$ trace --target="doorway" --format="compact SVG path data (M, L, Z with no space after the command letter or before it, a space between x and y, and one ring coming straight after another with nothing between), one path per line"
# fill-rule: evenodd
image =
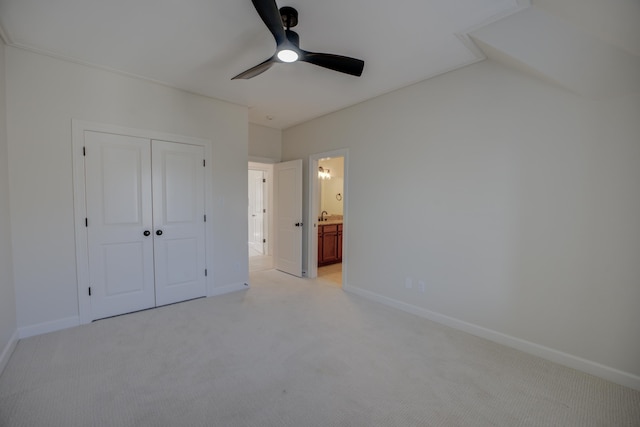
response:
M308 239L308 277L313 278L318 277L323 279L332 286L341 287L346 283L347 240L346 238L348 205L347 201L348 165L348 150L345 149L311 155L309 159L309 223L313 224L309 231Z
M249 162L248 167L248 245L249 267L250 272L273 269L273 251L272 224L273 212L272 187L273 165L254 162Z
M266 213L264 206L264 188L266 184L266 180L264 171L258 170L253 170L249 169L248 174L248 191L249 199L248 234L249 256L261 256L266 255L265 248L266 244L265 227L264 220Z
M268 206L263 209L264 217L264 232L266 243L264 249L267 254L261 255L248 244L249 266L250 272L273 268L301 278L303 274L303 230L304 224L302 210L302 187L303 163L301 159L276 163L267 163L249 162L249 170L265 171L263 200ZM250 186L256 186L256 179L250 177ZM249 213L249 221L254 221L253 213ZM252 234L257 228L249 224ZM255 191L249 187L249 192Z

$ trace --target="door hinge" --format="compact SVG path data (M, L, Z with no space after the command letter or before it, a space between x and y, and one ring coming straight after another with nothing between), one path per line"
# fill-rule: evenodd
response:
M206 269L204 271L206 277L208 274L208 270Z
M83 156L86 156L86 148L87 147L83 146Z
M266 179L264 177L262 181L264 183L266 183Z
M263 209L263 213L266 213L266 209Z
M91 296L92 294L91 287L88 287L88 295Z
M206 167L206 161L207 160L203 159L203 167Z
M88 227L88 218L85 218L85 227Z
M266 243L266 239L263 239L263 243Z
M207 217L205 213L204 218L204 222L208 221L207 220Z

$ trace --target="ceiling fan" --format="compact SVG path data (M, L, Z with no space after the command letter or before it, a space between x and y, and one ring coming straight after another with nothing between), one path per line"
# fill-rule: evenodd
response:
M276 63L286 63L302 61L340 72L355 76L361 76L364 66L364 61L357 59L333 54L309 52L299 48L299 35L290 29L296 26L298 22L298 11L291 7L283 7L278 10L275 0L252 0L253 5L276 41L276 52L271 58L239 74L231 79L249 79L255 77L271 68Z

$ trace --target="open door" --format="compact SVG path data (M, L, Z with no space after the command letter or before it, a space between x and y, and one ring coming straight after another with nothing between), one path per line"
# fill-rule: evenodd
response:
M303 230L302 213L302 159L281 163L274 165L274 185L275 207L276 227L275 268L298 277L302 277L302 234Z

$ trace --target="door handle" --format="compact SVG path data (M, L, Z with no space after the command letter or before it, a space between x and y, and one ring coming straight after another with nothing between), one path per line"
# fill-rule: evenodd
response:
M145 230L143 233L144 236L148 236L152 233L148 230Z
M157 230L156 233L156 235L161 236L163 233L163 231L161 230Z
M296 227L300 227L303 226L303 223L301 222L295 224Z

